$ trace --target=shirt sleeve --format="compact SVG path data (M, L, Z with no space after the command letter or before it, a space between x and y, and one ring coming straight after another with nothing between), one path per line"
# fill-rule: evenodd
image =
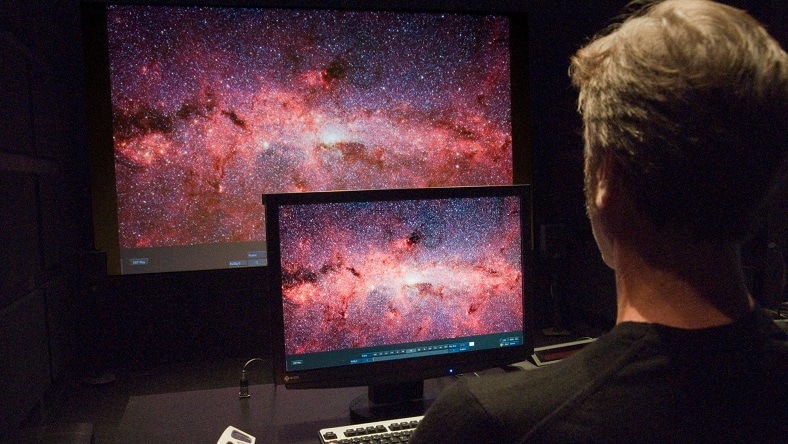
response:
M502 433L496 420L490 416L470 390L466 381L461 379L443 392L428 410L411 439L409 444L425 444L470 442L477 443L501 443Z

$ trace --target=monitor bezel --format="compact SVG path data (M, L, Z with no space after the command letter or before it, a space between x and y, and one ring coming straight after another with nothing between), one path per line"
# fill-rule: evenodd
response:
M266 209L266 231L268 242L268 262L269 305L271 328L274 383L294 389L351 387L423 381L434 378L504 366L524 361L533 353L534 345L533 319L534 315L533 296L534 291L533 272L532 191L530 185L501 185L403 189L338 191L268 194L263 196ZM278 224L272 222L277 221L279 208L283 205L341 202L454 198L493 197L498 196L521 196L522 208L521 226L522 232L523 339L522 344L494 349L408 359L295 371L289 371L285 368L287 356L285 351L282 294L281 258L278 246L280 238Z

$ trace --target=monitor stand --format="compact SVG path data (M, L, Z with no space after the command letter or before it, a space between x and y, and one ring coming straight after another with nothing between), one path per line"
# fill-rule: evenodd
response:
M423 415L433 400L424 398L424 381L411 381L411 382L369 385L367 396L362 395L354 399L350 405L350 415L352 423L362 423Z

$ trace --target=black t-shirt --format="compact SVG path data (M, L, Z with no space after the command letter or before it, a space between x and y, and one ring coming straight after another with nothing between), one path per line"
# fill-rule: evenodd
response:
M696 330L679 329L653 324L627 322L620 324L582 350L558 363L538 369L476 378L462 378L443 393L430 409L412 439L411 444L434 443L586 442L788 442L788 337L762 311L757 310L740 320L725 326Z

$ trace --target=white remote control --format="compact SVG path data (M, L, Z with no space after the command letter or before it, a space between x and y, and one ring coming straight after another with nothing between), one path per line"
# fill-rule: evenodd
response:
M256 439L252 436L232 426L228 426L218 440L216 444L254 444Z

